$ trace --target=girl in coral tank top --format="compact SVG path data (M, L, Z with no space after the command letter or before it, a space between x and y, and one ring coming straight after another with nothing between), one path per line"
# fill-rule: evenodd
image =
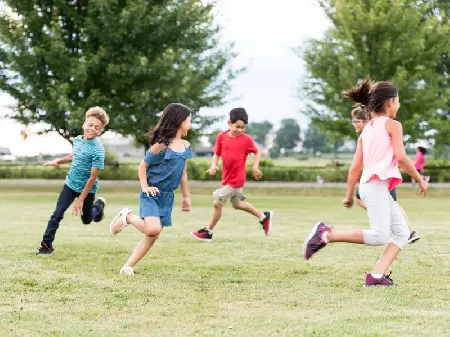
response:
M421 194L426 195L428 187L427 182L423 179L410 160L406 155L403 143L403 132L401 123L394 120L400 105L397 87L389 82L374 82L368 77L359 85L343 93L345 98L366 106L375 117L366 125L359 138L356 151L348 176L347 194L343 201L344 206L348 208L352 207L354 191L362 165L363 171L360 181L359 192L362 200L367 207L367 212L371 228L370 230L358 230L339 232L333 232L331 227L322 222L317 223L313 228L303 247L303 254L306 260L329 243L344 242L360 244L386 246L376 266L370 273L366 273L365 286L390 286L394 284L391 278L385 274L401 249L407 244L410 233L405 219L398 205L388 192L400 184L402 180L398 165L409 175L418 181ZM391 231L392 236L388 238Z

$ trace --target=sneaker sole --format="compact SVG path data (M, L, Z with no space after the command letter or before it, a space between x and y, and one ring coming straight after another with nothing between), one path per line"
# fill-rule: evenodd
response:
M304 242L303 245L302 253L304 258L307 260L308 260L306 257L306 253L308 242L310 241L317 231L318 226L324 222L320 221L318 222L317 222L311 231L309 235Z
M420 235L416 235L416 236L410 239L408 239L408 244L411 244L419 240L420 239Z
M274 212L273 211L269 211L270 216L269 221L270 219L269 223L268 228L266 235L267 236L269 236L271 232L273 224L273 216Z
M205 239L197 237L194 233L193 235L194 232L192 232L191 231L190 236L200 241L210 243L212 242L212 239Z

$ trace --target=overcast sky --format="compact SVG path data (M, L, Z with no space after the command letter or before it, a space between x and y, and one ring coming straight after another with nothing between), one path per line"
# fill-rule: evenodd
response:
M322 36L329 24L322 11L313 0L280 0L276 2L267 0L221 0L218 8L219 14L218 19L224 28L223 35L226 40L234 42L239 56L234 62L237 67L244 66L248 69L233 82L233 89L228 97L237 99L219 108L201 110L201 112L209 115L226 116L230 109L237 106L245 107L248 112L250 121L269 120L277 126L281 118L296 118L302 126L306 126L307 120L299 114L300 103L296 97L298 82L304 74L304 66L301 60L293 53L292 48L302 46L305 40ZM49 135L45 137L32 136L26 143L20 139L21 126L11 121L0 120L0 146L8 146L15 155L30 155L42 152L47 153L70 152L70 144L57 135ZM11 104L11 99L5 95L0 95L0 114L5 113L5 105ZM216 126L226 126L225 121ZM34 132L40 127L33 127Z

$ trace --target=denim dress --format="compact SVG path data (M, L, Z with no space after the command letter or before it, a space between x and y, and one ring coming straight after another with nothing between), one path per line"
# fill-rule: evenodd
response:
M172 224L171 216L174 204L174 192L180 184L181 179L186 160L192 158L192 147L186 148L184 152L176 152L168 147L160 153L155 154L151 153L149 148L144 158L144 162L150 166L147 169L147 180L148 186L159 188L159 193L154 196L148 195L141 190L140 195L140 218L151 217L159 217L163 227L170 227Z

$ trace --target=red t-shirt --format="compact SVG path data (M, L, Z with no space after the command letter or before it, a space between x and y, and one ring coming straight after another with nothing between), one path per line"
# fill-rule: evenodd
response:
M257 153L258 151L252 138L246 134L242 134L236 137L229 137L228 130L218 134L214 151L215 154L222 157L223 168L222 169L222 179L221 184L230 186L234 188L238 188L243 187L246 179L246 171L245 167L247 158L250 153Z

